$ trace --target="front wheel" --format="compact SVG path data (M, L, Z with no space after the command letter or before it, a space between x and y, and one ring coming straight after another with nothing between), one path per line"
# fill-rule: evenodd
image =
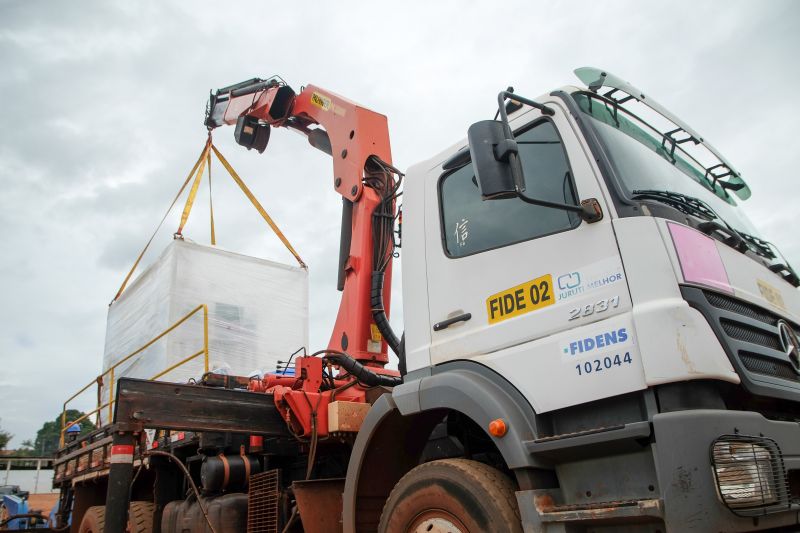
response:
M463 459L445 459L422 464L408 472L393 489L382 511L379 529L381 533L520 533L522 529L512 481L497 469L475 461Z

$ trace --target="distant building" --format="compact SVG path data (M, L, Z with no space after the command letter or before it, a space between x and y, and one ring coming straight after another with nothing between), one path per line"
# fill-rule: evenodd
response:
M52 487L53 471L53 457L31 457L19 455L19 450L0 451L0 485L18 485L20 489L34 494L55 492Z

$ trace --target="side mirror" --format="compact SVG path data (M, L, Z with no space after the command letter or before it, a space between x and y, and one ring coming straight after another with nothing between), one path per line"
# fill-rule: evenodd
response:
M493 120L485 120L474 123L468 130L468 139L470 155L479 189L484 200L516 197L518 193L518 183L523 179L521 166L518 157L508 157L512 154L518 155L517 145L513 138L507 138L504 123Z
M547 106L512 93L510 88L498 95L499 112L500 120L484 120L472 124L468 130L468 145L474 172L483 200L490 200L517 197L524 202L549 208L575 212L584 220L591 223L601 220L603 215L599 202L594 198L582 201L580 206L547 201L525 196L525 179L517 145L508 120L505 99L510 98L514 101L523 103L538 109L545 115L553 115L554 111Z

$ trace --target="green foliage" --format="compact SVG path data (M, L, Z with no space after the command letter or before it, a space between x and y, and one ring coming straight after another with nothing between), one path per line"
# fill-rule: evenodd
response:
M46 422L38 432L34 443L33 450L34 454L44 456L52 456L59 447L61 424L61 414L59 413L53 421ZM96 429L96 427L88 418L80 422L81 429L80 434L83 435ZM66 411L66 418L67 422L80 418L85 413L72 409Z
M20 444L18 448L14 451L14 455L25 457L33 457L37 455L37 454L34 448L34 442L30 439L26 439Z
M13 437L13 435L7 432L0 429L0 450L4 450L8 443Z

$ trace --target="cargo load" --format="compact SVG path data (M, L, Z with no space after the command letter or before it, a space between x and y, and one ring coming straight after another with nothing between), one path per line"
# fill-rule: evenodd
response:
M235 253L176 238L109 308L103 363L104 372L163 332L200 305L206 304L208 314L208 370L237 375L274 371L279 360L286 360L291 354L308 344L308 273L305 269ZM204 348L204 313L201 309L161 339L114 370L114 382L123 376L150 379ZM184 383L201 377L205 369L204 353L159 377L163 381ZM110 379L107 375L102 391L102 404L110 400ZM104 410L102 417L106 422L109 413Z

